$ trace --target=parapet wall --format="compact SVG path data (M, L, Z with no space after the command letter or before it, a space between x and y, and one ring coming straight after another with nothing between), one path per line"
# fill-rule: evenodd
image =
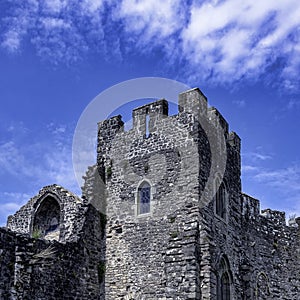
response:
M242 267L244 275L244 285L245 295L250 299L299 299L300 273L300 226L291 227L286 225L285 213L283 212L266 209L260 213L259 201L247 195L242 194L243 214L242 220L244 245L243 263Z
M250 236L249 240L251 249L249 259L252 260L254 267L253 272L256 276L260 273L264 273L269 282L269 299L275 299L279 296L283 299L298 299L299 295L300 277L299 278L300 262L299 249L300 245L299 241L300 233L300 228L292 228L287 226L278 219L273 220L262 217L259 222L249 228L249 232ZM259 285L252 279L252 284L255 294L259 294Z

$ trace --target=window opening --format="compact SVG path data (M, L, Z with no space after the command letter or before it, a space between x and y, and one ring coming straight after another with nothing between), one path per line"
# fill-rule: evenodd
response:
M148 138L150 134L149 129L149 127L150 117L148 112L146 115L146 138Z
M150 205L151 189L150 185L146 182L143 182L138 189L138 214L145 214L150 212Z

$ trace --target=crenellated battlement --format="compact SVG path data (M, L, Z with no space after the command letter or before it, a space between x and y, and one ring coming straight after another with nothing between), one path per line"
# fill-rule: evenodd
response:
M261 215L273 223L273 224L282 226L286 225L286 219L285 212L274 210L268 208L261 211Z
M191 114L198 115L202 115L207 116L207 99L205 95L203 94L199 88L194 88L179 94L178 101L178 107L179 113L186 112L193 113Z
M260 214L260 205L259 200L256 199L244 193L241 194L242 208L242 213L245 218L253 219L257 218Z
M143 136L149 135L153 132L155 131L155 127L158 121L162 119L163 118L168 117L168 103L165 99L161 99L152 103L144 105L133 110L132 114L133 122L133 130L137 131L139 133Z
M263 218L271 223L275 226L285 226L286 224L286 216L285 212L280 211L276 210L273 210L269 208L261 210L260 207L260 201L244 193L241 194L242 207L242 211L243 217L247 220L258 220L259 218ZM295 227L299 227L297 225L297 219L299 219L299 224L300 222L300 218L295 218L293 224L295 224L294 228ZM289 226L291 226L290 223Z
M230 132L228 136L227 140L230 145L231 146L236 149L238 153L240 153L241 147L241 140L239 136L234 132Z
M218 110L214 107L209 107L208 110L208 117L211 123L215 125L216 126L221 125L222 130L223 129L225 137L227 138L228 134L229 126L226 120L225 119Z
M212 135L217 136L221 133L229 143L229 145L234 147L240 152L240 139L235 132L228 133L229 127L227 122L225 119L217 109L213 107L208 107L207 98L201 91L199 88L194 88L179 94L178 99L178 114L172 117L168 116L168 100L163 99L135 108L132 112L133 125L132 130L134 131L142 137L147 137L158 130L157 126L160 126L162 119L178 117L185 113L191 114L194 118L194 122L198 122L202 126L204 130L211 130L212 127L216 132ZM109 144L116 134L124 132L124 123L120 114L98 123L98 155L101 151L101 145L105 148L105 144Z

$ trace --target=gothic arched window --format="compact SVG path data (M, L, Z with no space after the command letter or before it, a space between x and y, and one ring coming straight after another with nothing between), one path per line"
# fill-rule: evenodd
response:
M42 200L37 208L33 218L32 234L37 234L40 236L38 237L43 237L49 233L55 231L59 229L60 219L60 206L58 202L55 198L51 196L47 196Z
M229 274L226 272L222 275L220 284L221 292L221 299L224 300L230 300L230 283Z
M256 299L259 300L265 300L269 299L270 294L270 290L269 286L268 279L267 275L265 273L261 272L262 273L259 273L257 277L256 288Z
M221 261L220 261L218 273L217 284L217 300L230 300L231 298L231 287L232 279L228 261L226 257L222 257Z
M151 191L151 187L149 183L145 181L143 182L142 182L138 188L137 203L137 213L138 215L150 213L150 209Z
M227 207L227 191L224 182L221 182L219 178L218 177L215 182L215 188L216 192L215 197L215 211L218 216L224 219L226 219Z

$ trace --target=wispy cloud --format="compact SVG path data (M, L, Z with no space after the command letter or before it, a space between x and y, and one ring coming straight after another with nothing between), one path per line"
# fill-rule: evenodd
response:
M63 62L68 64L82 59L90 53L99 53L99 60L108 55L120 57L135 51L146 54L158 48L163 49L165 61L186 61L185 76L196 76L211 83L233 83L245 78L253 81L270 70L285 89L293 91L299 89L298 74L300 63L299 29L300 21L300 6L298 0L274 1L265 0L259 1L246 0L241 3L237 0L190 2L179 0L167 0L162 3L152 0L128 1L87 0L78 2L74 0L25 0L21 2L16 0L12 2L11 14L3 17L4 25L1 34L1 47L11 52L21 51L25 36L34 45L39 56L54 63Z
M249 165L242 165L242 172L250 172L257 171L258 169L258 167Z
M264 208L268 207L272 209L285 210L287 216L294 214L300 217L300 162L295 162L286 166L276 166L276 163L273 154L267 154L262 147L257 147L255 151L244 153L242 156L243 160L242 169L242 179L245 192L250 192L261 200L262 206Z
M266 154L259 151L255 151L257 152L249 152L243 153L243 157L246 158L251 161L263 161L272 159L272 155L270 154Z
M289 99L287 103L287 110L299 109L300 107L300 103L299 99L291 98L293 99Z
M243 99L236 99L238 100L233 100L233 104L234 104L239 107L241 108L246 106L246 101Z
M298 165L296 165L283 169L273 170L259 170L259 172L258 173L254 175L254 179L269 185L273 187L286 190L290 192L300 192L300 168Z
M35 184L41 186L56 183L63 185L67 188L72 189L78 193L78 187L75 179L71 161L72 157L71 153L72 137L72 131L68 126L64 125L51 123L47 126L49 134L44 134L44 136L39 136L35 142L32 138L35 134L31 132L31 140L27 140L21 135L12 135L9 140L0 143L0 175L9 174L13 177L22 178L26 181L35 180ZM9 126L10 132L15 130L13 126ZM27 131L23 135L27 136Z
M257 189L263 188L264 192L268 191L273 194L272 198L268 199L264 199L264 203L271 207L277 207L277 209L284 206L287 214L287 216L295 213L300 217L300 164L294 164L288 167L284 168L274 169L276 168L266 168L261 166L257 160L257 163L253 165L243 165L242 170L243 177L251 186L251 182L255 182Z
M0 193L0 226L4 225L7 215L13 213L22 205L26 202L43 186L56 183L61 185L75 193L80 194L80 190L76 180L72 166L72 138L73 130L68 125L51 123L46 126L42 136L35 132L31 131L21 122L23 130L19 130L19 127L13 124L6 126L7 130L6 141L3 135L0 144L0 180L2 193ZM18 191L18 185L14 184L12 191L9 182L22 182L22 187ZM36 134L36 140L33 138Z

